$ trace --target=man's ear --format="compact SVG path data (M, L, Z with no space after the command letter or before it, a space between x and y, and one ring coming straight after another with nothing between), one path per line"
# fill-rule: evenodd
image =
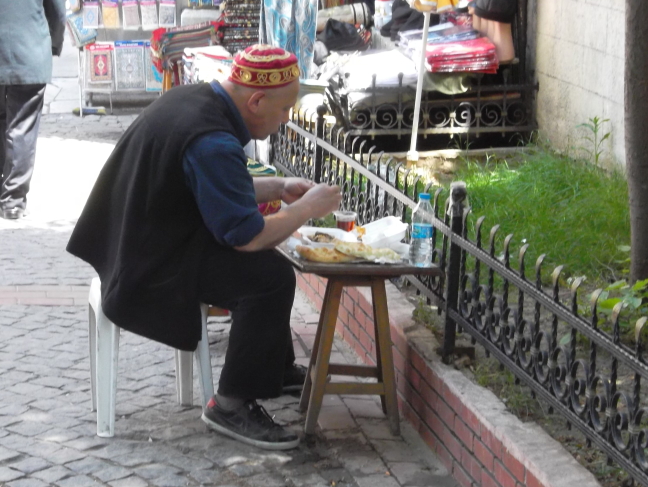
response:
M258 113L262 99L265 97L265 93L262 91L257 91L252 94L248 100L246 105L249 111L254 114Z

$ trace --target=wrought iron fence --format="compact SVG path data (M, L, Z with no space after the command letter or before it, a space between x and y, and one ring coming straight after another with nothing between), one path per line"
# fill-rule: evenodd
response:
M483 216L475 221L465 206L466 189L459 184L453 187L442 208L439 201L444 190L435 188L412 168L371 147L364 141L325 123L325 107L321 107L317 113L297 114L272 140L272 160L283 173L338 185L343 189L343 208L357 211L360 225L389 214L408 221L420 192L434 191L434 224L433 261L445 271L445 278L410 278L411 283L425 296L436 303L446 319L442 356L447 362L454 354L456 333L466 333L542 400L585 436L588 446L595 445L640 484L648 487L648 410L641 384L648 376L644 346L645 317L630 325L619 303L609 320L602 319L599 310L600 290L592 294L590 312L581 312L579 289L583 279L577 279L566 289L561 283L562 266L554 269L548 286L542 276L544 255L538 258L531 273L526 262L527 243L519 249L516 270L512 265L512 234L499 241L497 224L484 238ZM621 337L624 326L635 326L635 346L624 344ZM474 229L468 237L468 226Z
M423 92L419 116L419 132L422 136L467 134L477 136L492 133L528 135L537 128L533 112L535 92L538 88L537 84L512 83L513 76L510 72L521 67L516 65L502 70L502 79L496 84L485 82L482 75L477 76L473 85L463 94L442 96L435 92ZM376 74L372 78L372 84L369 88L348 90L340 99L340 109L348 122L347 133L351 135L377 136L382 135L409 136L413 125L415 89L410 86L403 86L403 77L401 73L398 78L398 85L394 87L376 87Z

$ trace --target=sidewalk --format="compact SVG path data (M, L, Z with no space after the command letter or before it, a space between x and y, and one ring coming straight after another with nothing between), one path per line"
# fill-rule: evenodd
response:
M0 337L0 486L35 487L50 485L65 487L109 485L115 487L224 485L271 487L275 486L448 487L456 484L407 423L402 423L403 437L391 436L376 396L326 396L317 435L304 439L298 449L286 452L268 452L227 439L211 431L200 421L199 388L196 380L194 407L181 407L176 402L173 350L130 333L122 334L119 361L116 436L107 440L96 436L96 416L90 409L90 388L87 343L87 292L93 269L64 252L74 222L101 167L116 140L136 115L76 117L68 113L43 115L34 177L28 205L30 215L19 221L0 220ZM306 363L313 341L318 315L298 292L291 320L299 362ZM284 396L263 404L281 422L301 433L305 416L297 409L298 397ZM214 322L208 326L215 381L219 376L227 340L228 326ZM341 341L335 342L334 360L356 363L355 354Z

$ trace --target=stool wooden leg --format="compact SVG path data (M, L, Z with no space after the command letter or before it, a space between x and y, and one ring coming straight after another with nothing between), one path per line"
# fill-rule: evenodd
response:
M314 368L317 359L320 339L322 330L324 326L324 310L321 311L319 321L310 358L305 382L301 394L299 406L301 411L305 411L308 407L312 385L311 372ZM327 285L323 301L324 305L329 302L331 286Z
M338 311L343 287L343 282L330 278L327 284L327 295L328 299L325 303L318 329L321 328L317 350L312 379L312 388L310 392L310 397L304 430L306 434L310 434L314 432L319 414L321 408L326 387L330 357L333 343Z
M398 408L397 403L391 338L385 284L383 279L377 279L372 282L371 288L372 292L373 308L374 320L375 324L377 349L380 356L376 358L379 371L379 381L382 380L385 392L381 399L384 397L384 406L388 419L391 433L398 436L400 432Z

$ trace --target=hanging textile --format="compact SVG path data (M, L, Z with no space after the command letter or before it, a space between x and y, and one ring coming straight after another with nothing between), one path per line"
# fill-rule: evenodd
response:
M260 38L266 43L276 47L280 47L296 55L298 59L302 79L308 79L310 76L313 58L313 51L316 33L317 11L317 0L264 0L261 9Z

